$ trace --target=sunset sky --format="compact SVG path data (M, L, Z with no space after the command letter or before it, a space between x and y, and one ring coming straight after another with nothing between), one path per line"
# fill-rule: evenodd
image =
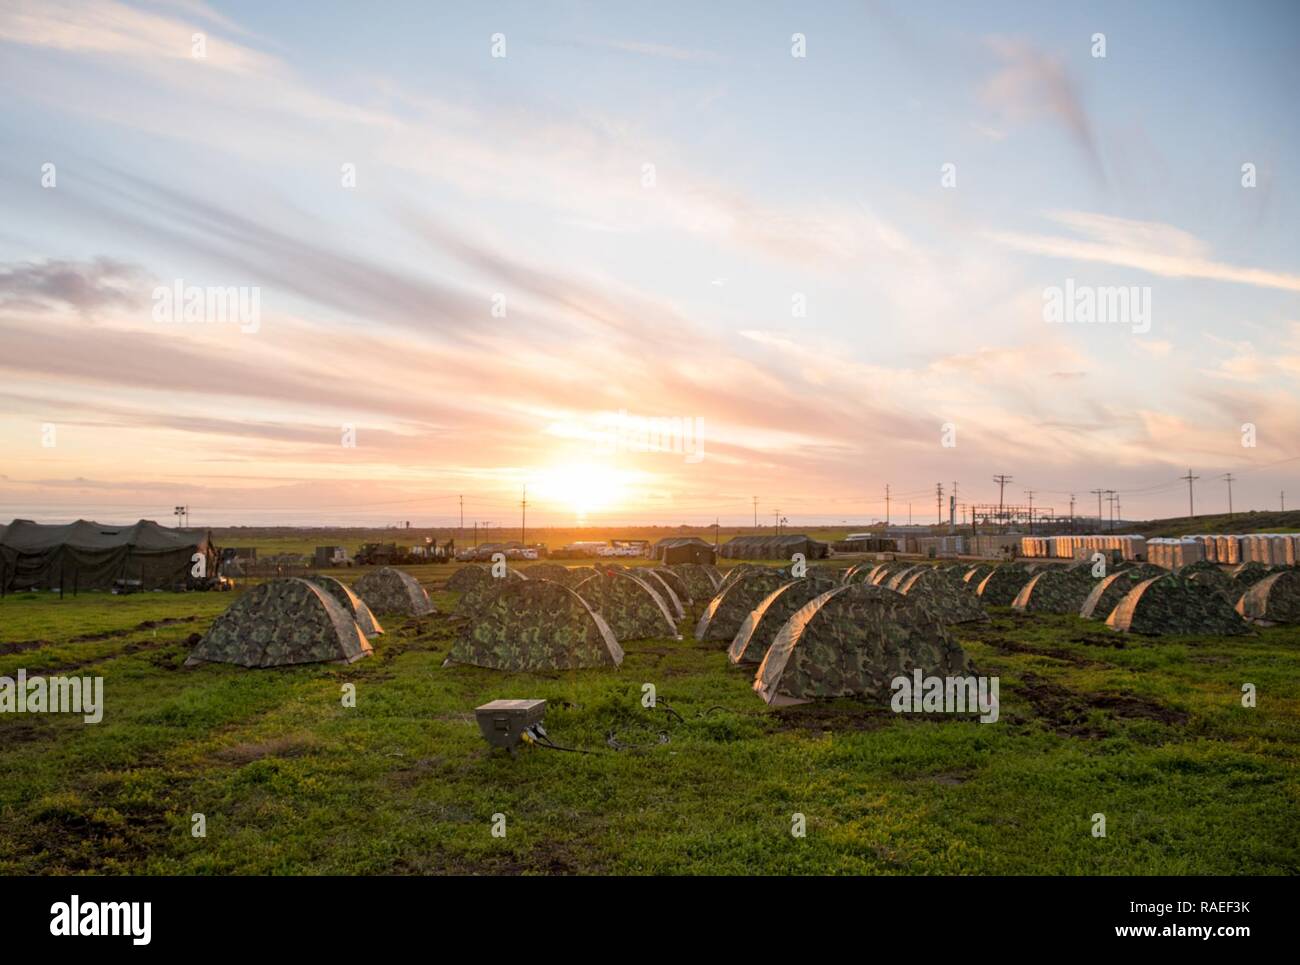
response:
M1224 472L1233 471L1235 508L1300 508L1300 7L1292 3L676 3L304 4L0 0L0 519L169 519L174 504L189 503L194 523L454 523L463 493L466 521L512 522L527 484L530 524L742 522L780 510L794 526L883 518L885 484L896 494L892 516L934 521L934 484L958 482L960 503L997 501L996 472L1014 475L1007 498L1097 511L1091 488L1119 489L1128 519L1186 513L1188 466L1198 474L1197 511L1226 511ZM1149 288L1151 325L1047 323L1044 291L1068 285ZM256 331L225 322L158 322L153 291L176 283L261 290ZM632 420L679 418L703 430L700 452L643 452L612 442L607 426L620 411ZM792 34L806 37L806 56L792 56Z

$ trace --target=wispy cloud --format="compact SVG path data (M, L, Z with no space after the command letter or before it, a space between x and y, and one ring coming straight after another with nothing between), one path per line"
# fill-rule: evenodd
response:
M1300 274L1228 264L1214 259L1207 243L1180 229L1164 224L1078 211L1048 212L1048 217L1082 237L991 231L986 234L990 239L1018 250L1038 255L1118 265L1172 278L1197 278L1300 292Z
M586 37L579 39L577 43L584 46L636 54L681 62L720 63L724 61L723 56L715 51L690 48L669 44L623 39Z
M142 274L138 267L107 258L99 258L89 262L74 262L63 260L43 260L0 266L0 311L46 312L71 307L81 312L89 312L108 307L124 307L139 303L142 293L140 287Z

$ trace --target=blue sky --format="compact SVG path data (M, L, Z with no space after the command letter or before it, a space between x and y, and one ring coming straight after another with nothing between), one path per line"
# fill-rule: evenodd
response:
M157 515L188 501L211 522L446 520L462 492L478 518L507 518L523 484L536 492L538 522L746 520L753 494L799 523L880 517L885 483L918 495L957 479L963 501L995 499L992 473L1009 472L1063 509L1073 491L1121 489L1130 517L1180 513L1187 465L1203 475L1204 509L1225 501L1218 474L1237 472L1236 506L1275 507L1300 458L1300 264L1294 91L1300 88L1300 14L1294 4L497 4L277 4L69 0L5 4L0 13L0 346L0 516ZM255 334L224 326L161 326L150 316L152 290L174 283L260 288L263 318ZM1043 292L1066 284L1149 289L1151 326L1047 324ZM607 450L591 434L613 412L702 420L707 456ZM356 426L356 448L339 446L340 425ZM341 186L342 164L356 165L356 187ZM806 57L790 56L794 33L806 37ZM956 446L940 444L942 425L956 425Z

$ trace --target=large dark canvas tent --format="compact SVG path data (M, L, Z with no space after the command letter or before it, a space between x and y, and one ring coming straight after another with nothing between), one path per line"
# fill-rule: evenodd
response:
M751 559L789 560L796 553L802 553L806 559L819 559L828 556L829 544L812 539L805 535L787 534L782 536L766 535L744 536L735 537L719 547L718 554L724 558Z
M195 588L217 575L219 557L207 531L169 529L146 519L130 525L117 526L82 520L67 524L46 525L27 520L15 520L0 533L0 583L6 592L37 589L106 590L117 584L145 590ZM203 557L203 577L192 576L196 553Z
M716 557L714 546L696 537L670 537L658 541L654 548L654 556L666 565L693 563L698 564L714 564Z

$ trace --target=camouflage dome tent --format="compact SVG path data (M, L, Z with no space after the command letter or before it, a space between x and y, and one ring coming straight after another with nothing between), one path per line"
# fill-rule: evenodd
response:
M693 602L690 590L680 575L671 568L658 566L649 569L669 587L676 596L679 603L684 605Z
M324 590L352 616L366 637L373 637L385 633L382 626L367 605L351 589L335 578L319 574L306 577L309 581Z
M966 655L931 612L908 601L902 594L860 583L838 587L814 599L792 615L776 636L755 676L754 688L768 704L785 705L813 700L857 696L887 706L892 695L891 681L898 676L910 676L917 668L929 677L965 675L968 665Z
M742 562L723 572L719 589L725 589L747 573L755 571L769 569L759 564L746 562Z
M670 567L687 588L687 595L693 601L703 602L709 599L716 593L720 581L716 581L709 569L703 565L686 563L688 564L676 564Z
M978 593L978 588L983 581L996 567L992 564L981 564L973 564L964 573L961 578L963 584L968 590Z
M477 568L479 575L462 581L463 590L452 612L454 616L474 616L480 607L501 585L525 582L529 579L515 569L507 569L501 577L493 576L490 568ZM567 575L565 581L554 581L572 587L573 576ZM577 573L585 571L581 569L568 572ZM586 571L594 575L595 570Z
M392 567L383 567L366 573L353 585L354 592L361 597L374 612L381 614L388 613L412 616L421 616L436 612L427 593L416 579L403 571Z
M485 579L491 579L491 574L485 566L471 565L459 568L446 580L445 589L454 592L465 592L473 589L481 585Z
M599 575L599 571L595 567L587 566L576 566L578 567L568 568L565 579L562 582L567 586L573 588L592 576Z
M646 585L662 599L675 623L685 617L685 610L681 599L673 588L662 575L648 568L637 567L629 569L626 573Z
M1079 614L1082 619L1105 621L1114 609L1131 590L1145 580L1167 574L1163 568L1150 564L1144 564L1112 573L1099 581L1092 589L1080 607Z
M1228 574L1242 593L1255 583L1266 577L1269 573L1268 566L1257 560L1251 560L1234 567Z
M617 572L592 576L573 589L589 607L600 615L619 642L657 637L681 638L667 604L654 588L626 573Z
M845 584L853 580L855 575L866 565L862 562L858 562L850 565L840 574L840 583ZM869 571L870 566L866 567Z
M733 639L728 652L730 662L734 664L759 664L779 630L794 613L813 599L839 585L831 581L817 578L804 578L794 580L779 587L764 597L746 617Z
M1217 567L1207 569L1199 569L1187 574L1185 569L1179 573L1186 576L1193 583L1201 587L1217 592L1230 602L1235 605L1243 595L1243 588L1239 586L1222 570Z
M979 585L978 594L982 602L987 606L1010 606L1019 592L1032 577L1024 568L1014 564L1004 564L993 569Z
M912 568L915 564L900 560L896 560L880 564L869 571L866 580L869 584L888 588L887 584L892 576Z
M485 600L475 619L465 624L445 663L465 663L487 668L511 671L562 670L620 666L624 652L601 616L593 611L574 590L552 581L502 581Z
M935 568L925 567L918 572L910 574L898 589L909 601L928 609L947 624L989 621L989 617L975 596L962 590L960 586Z
M1034 612L1077 615L1094 587L1101 580L1091 575L1091 568L1059 566L1047 567L1033 574L1029 581L1022 587L1012 603L1013 608L1026 612Z
M694 634L695 638L702 641L719 641L729 645L734 638L748 614L771 592L788 582L789 578L776 569L760 568L748 572L729 586L725 586L712 598L698 621Z
M843 584L862 583L874 585L872 581L874 576L883 575L887 564L874 562L863 562L855 565L846 570L843 579Z
M1246 619L1265 625L1280 623L1300 623L1300 573L1292 569L1272 574L1254 583L1237 602L1236 611Z
M1150 635L1201 634L1224 635L1248 633L1245 622L1225 599L1215 591L1206 589L1176 575L1170 574L1148 579L1134 587L1113 610L1106 622L1112 629Z
M307 580L291 578L267 581L244 593L216 619L189 656L185 665L190 666L203 662L224 662L252 668L271 667L330 661L351 663L372 653L372 648L354 619L325 591Z
M546 579L562 583L566 582L568 574L568 568L562 565L553 563L534 563L521 569L521 574L528 579Z
M1210 560L1203 559L1192 562L1181 567L1177 571L1178 575L1190 578L1194 573L1206 571L1213 572L1220 572L1218 564Z
M885 588L901 592L901 587L904 581L924 569L932 569L927 565L917 564L901 568L890 572L886 579L881 583Z

